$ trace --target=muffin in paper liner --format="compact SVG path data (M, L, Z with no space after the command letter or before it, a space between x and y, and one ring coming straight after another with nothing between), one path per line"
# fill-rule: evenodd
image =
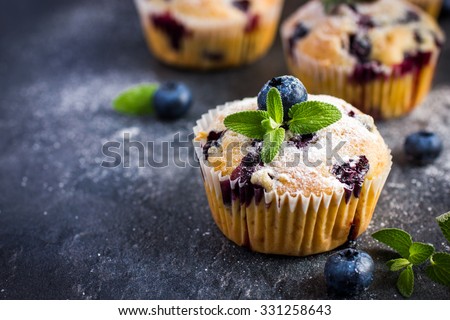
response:
M407 0L410 2L418 6L424 10L426 12L432 16L436 18L439 16L442 7L443 1L444 0Z
M371 115L377 119L387 119L405 115L421 104L430 90L441 47L444 41L444 35L434 20L415 6L401 0L379 0L367 3L358 3L352 7L341 3L332 14L326 13L320 0L314 0L301 7L283 23L281 32L286 62L291 73L301 79L312 93L330 94L346 100L362 111Z
M327 93L341 98L356 106L363 112L371 115L377 119L386 119L398 117L407 114L423 102L430 89L439 55L439 49L422 57L424 63L417 70L405 74L398 68L379 70L379 75L374 76L372 70L363 67L358 70L337 65L325 66L298 51L295 56L287 55L286 59L290 71L302 80L306 87L312 88L310 93Z
M173 0L169 2L162 0L135 0L144 34L150 50L159 60L169 65L183 68L202 69L214 69L232 67L250 63L263 56L271 46L275 37L282 6L284 0L261 0L241 1L221 0L217 1L203 0Z
M389 154L389 162L384 169L375 177L365 179L358 198L353 195L347 198L344 190L305 195L300 192L294 195L287 192L281 195L274 191L266 192L264 188L255 185L251 190L240 188L236 195L232 190L236 188L237 181L231 181L230 175L225 175L211 167L204 158L203 150L198 141L194 140L195 149L199 162L205 189L208 201L214 221L225 236L238 245L248 247L255 252L296 256L305 256L328 251L338 247L347 241L355 239L366 230L371 220L380 194L389 174L391 166L391 158ZM221 106L202 116L194 130L195 137L201 132L207 130L219 111L226 107Z

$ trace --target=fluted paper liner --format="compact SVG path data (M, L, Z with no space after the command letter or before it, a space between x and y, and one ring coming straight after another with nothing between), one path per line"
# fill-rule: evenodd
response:
M240 202L239 197L231 200L231 205L224 205L220 182L230 180L230 176L222 176L220 171L215 171L213 167L208 166L203 157L202 148L194 141L206 192L212 215L215 222L225 236L240 246L247 246L257 252L298 256L304 256L329 251L345 243L348 239L351 233L354 238L360 235L367 229L370 222L377 202L390 170L390 163L383 173L373 179L365 179L359 198L351 196L349 202L345 201L344 188L342 191L306 196L300 193L295 196L286 193L280 196L275 192L264 192L262 199L257 203L254 196L249 205ZM200 131L206 131L218 112L226 106L221 106L202 116L194 130L196 137Z
M416 72L409 72L401 75L393 69L389 70L385 69L383 75L373 80L368 80L360 82L352 79L353 67L346 67L338 65L325 66L310 57L295 50L295 57L288 51L288 46L285 42L285 56L289 69L293 75L297 76L313 94L329 94L340 98L355 106L363 112L371 115L377 119L387 119L401 116L407 114L423 101L430 89L440 50L437 49L431 53L429 63L425 65Z
M263 13L258 13L258 28L249 32L245 31L241 25L237 25L232 21L225 25L216 25L212 23L210 28L200 28L193 30L189 36L182 37L180 41L180 48L176 51L171 45L167 34L154 26L150 19L149 3L144 0L134 0L140 16L142 28L149 48L156 58L167 64L184 68L205 69L213 69L237 66L253 62L264 55L268 51L274 40L283 2L275 4ZM208 54L216 57L208 60Z

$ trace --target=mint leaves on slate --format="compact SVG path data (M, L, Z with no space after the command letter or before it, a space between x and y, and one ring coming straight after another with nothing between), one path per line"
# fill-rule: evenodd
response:
M400 293L405 297L409 297L413 294L414 286L414 272L413 267L430 261L425 271L428 277L435 282L450 287L450 254L443 252L435 252L434 246L430 244L418 242L413 242L411 235L401 229L389 228L387 229L382 229L372 234L372 237L388 246L400 254L401 258L391 260L386 263L391 271L398 271L402 270L397 281L397 287ZM439 226L444 236L450 242L450 211L436 218Z

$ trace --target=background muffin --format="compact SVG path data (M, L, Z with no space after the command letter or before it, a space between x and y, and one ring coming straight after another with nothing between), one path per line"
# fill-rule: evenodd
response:
M181 67L206 69L236 66L252 62L265 54L273 42L282 6L284 0L220 0L216 1L204 0L135 0L139 12L144 33L149 46L155 57L168 64Z
M314 133L302 135L295 134L287 129L279 154L269 163L262 163L262 146L267 142L249 138L230 130L224 125L224 120L228 115L243 111L258 109L257 98L249 98L221 106L205 115L197 123L194 132L201 147L197 148L206 192L214 220L224 234L237 244L248 246L257 252L303 256L331 250L363 233L369 224L379 196L391 167L390 152L376 128L371 117L363 114L343 100L328 96L310 96L307 101L319 101L336 107L342 116L339 121ZM339 149L337 157L330 156L329 147Z
M349 5L342 4L325 8L321 0L313 0L304 5L285 21L282 27L282 36L286 60L292 73L300 78L313 93L328 93L342 98L365 112L377 118L389 118L404 115L421 102L429 91L440 49L445 37L433 18L408 3L400 0L378 0Z

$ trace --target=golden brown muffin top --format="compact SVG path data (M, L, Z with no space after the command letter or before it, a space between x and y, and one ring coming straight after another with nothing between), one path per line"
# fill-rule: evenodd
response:
M291 50L292 55L301 54L306 55L318 61L323 65L331 65L352 66L361 61L377 61L386 66L391 66L401 63L406 56L422 52L434 51L444 42L444 35L433 18L415 6L403 0L377 0L370 2L363 2L352 5L342 4L337 6L330 12L326 12L321 0L313 0L301 7L285 21L282 27L282 34L287 50Z
M323 95L309 95L308 100L330 103L338 108L342 114L341 120L315 133L307 145L300 147L293 142L293 134L288 130L280 152L272 162L259 167L251 176L251 183L262 186L268 192L275 190L280 195L287 192L292 195L300 193L306 196L313 194L329 193L342 190L345 184L338 180L333 169L336 165L347 163L351 160L357 163L362 156L366 157L369 163L369 170L365 178L372 179L378 177L390 167L391 161L390 151L376 128L372 119L341 99ZM232 102L218 108L219 111L210 122L208 127L197 133L196 139L204 147L210 131L222 132L219 145L209 149L207 163L223 176L230 176L240 164L244 156L257 151L255 141L225 128L223 121L227 115L240 111L257 109L257 98L248 98L243 100ZM337 156L333 156L330 150L339 146Z

